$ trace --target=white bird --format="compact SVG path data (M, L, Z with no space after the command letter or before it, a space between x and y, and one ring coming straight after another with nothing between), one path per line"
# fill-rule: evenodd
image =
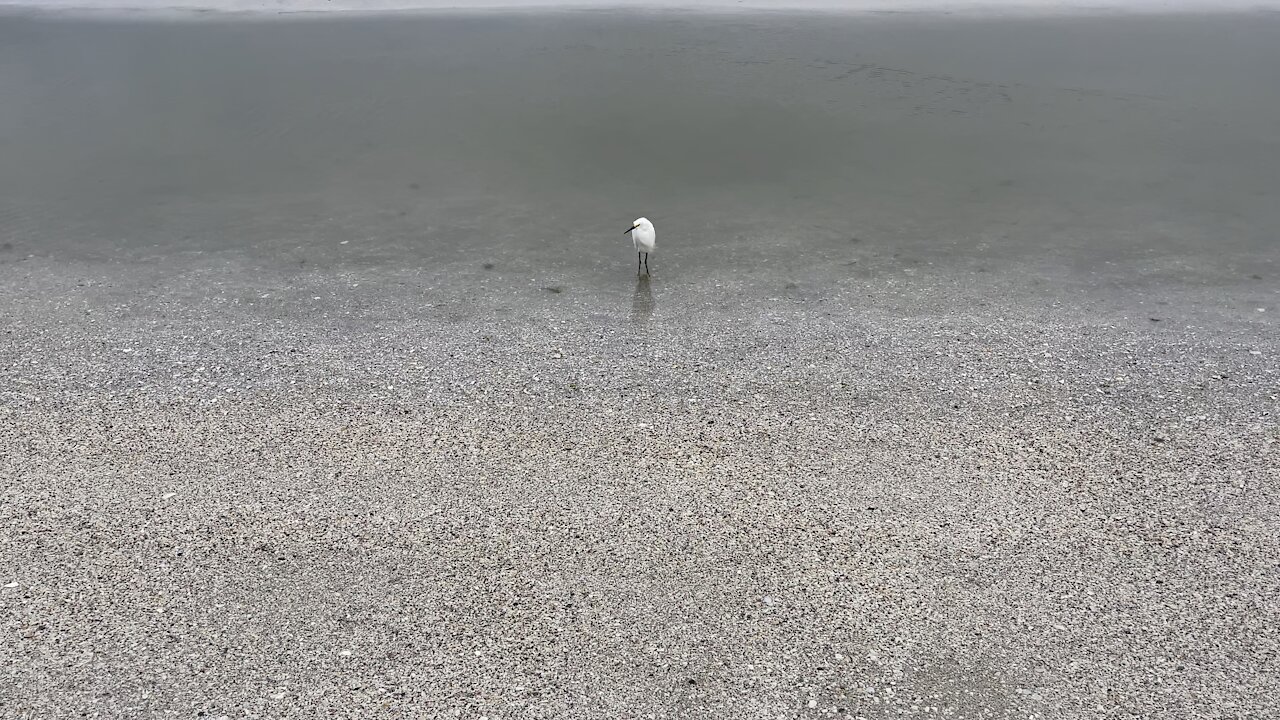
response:
M648 254L656 250L656 234L654 226L647 218L642 217L635 220L632 226L626 233L630 233L638 256L637 274L639 276L642 262L645 274L649 275L649 269L647 264Z

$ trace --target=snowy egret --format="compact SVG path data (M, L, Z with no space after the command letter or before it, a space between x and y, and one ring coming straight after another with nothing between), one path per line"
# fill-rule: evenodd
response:
M643 266L645 274L649 274L647 262L648 254L656 250L656 234L653 224L646 218L642 217L635 220L632 226L626 233L630 233L638 256L637 274L639 276L643 257Z

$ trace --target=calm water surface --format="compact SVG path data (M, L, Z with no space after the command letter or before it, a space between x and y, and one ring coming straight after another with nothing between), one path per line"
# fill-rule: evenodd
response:
M1046 278L1107 276L1113 282L1234 283L1276 276L1280 214L1280 17L1265 15L977 20L926 16L546 12L512 15L430 15L375 18L148 22L6 17L0 23L0 230L8 263L29 255L69 261L177 263L218 256L249 266L331 272L415 269L434 283L471 282L484 267L488 291L567 278L588 292L611 288L633 268L622 231L640 214L658 223L661 277L665 283L739 281L744 293L777 293L778 279L794 279L819 293L914 269L1040 273Z

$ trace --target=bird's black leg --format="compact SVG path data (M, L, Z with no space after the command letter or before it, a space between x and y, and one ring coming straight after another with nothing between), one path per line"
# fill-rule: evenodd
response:
M647 262L648 258L648 253L644 253L644 267L646 275L650 274Z
M637 259L637 275L640 276L642 254L638 252Z

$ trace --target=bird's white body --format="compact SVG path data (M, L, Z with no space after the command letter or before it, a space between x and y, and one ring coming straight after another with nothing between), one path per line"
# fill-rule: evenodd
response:
M641 217L635 221L632 230L630 231L635 249L638 253L653 253L656 249L656 234L654 226L648 219Z
M633 241L633 245L637 253L637 276L641 273L642 267L645 274L649 274L648 265L648 255L656 250L656 233L653 225L648 219L641 217L634 221L631 228L626 232L630 234Z

